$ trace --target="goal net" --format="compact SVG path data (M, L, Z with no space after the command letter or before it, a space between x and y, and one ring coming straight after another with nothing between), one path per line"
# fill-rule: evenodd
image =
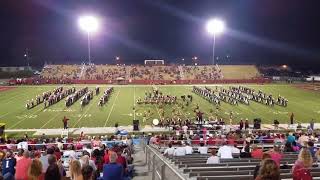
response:
M164 65L164 60L145 60L144 63L146 65Z

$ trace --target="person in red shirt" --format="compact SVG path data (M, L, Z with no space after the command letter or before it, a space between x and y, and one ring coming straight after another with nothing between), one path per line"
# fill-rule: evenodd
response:
M298 156L298 160L297 160L292 168L293 180L312 180L312 176L310 170L312 168L313 160L312 156L310 152L307 148L303 148L300 152Z
M263 153L262 149L258 148L257 145L253 144L255 145L252 145L251 157L254 158L261 159L263 154Z
M15 179L20 180L27 180L28 178L28 169L32 162L32 161L29 157L29 151L24 151L23 156L19 161L17 161L15 177Z
M283 157L283 156L280 152L280 148L277 146L273 146L275 147L271 150L269 152L270 155L272 160L274 160L278 166L280 166L280 162Z
M64 125L64 129L67 129L68 127L68 121L69 119L65 117L67 116L64 116L63 120L62 120Z
M127 168L127 162L125 157L120 154L122 154L122 150L119 148L118 150L117 148L116 154L117 152L117 156L118 156L116 161L117 163L122 165L124 172L126 172Z
M208 143L206 144L211 145L215 145L215 139L211 133L208 139Z

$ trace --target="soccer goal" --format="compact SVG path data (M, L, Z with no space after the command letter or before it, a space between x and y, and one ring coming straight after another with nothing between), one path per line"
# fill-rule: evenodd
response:
M145 60L144 63L146 65L164 65L164 60Z

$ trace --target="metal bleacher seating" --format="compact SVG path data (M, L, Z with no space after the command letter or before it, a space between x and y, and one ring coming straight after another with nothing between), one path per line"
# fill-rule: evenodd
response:
M198 154L192 154L192 155L168 157L167 158L173 165L180 169L182 173L191 179L204 180L231 180L235 179L240 180L249 180L253 179L254 169L261 161L260 159L248 158L243 158L225 159L221 160L219 164L206 164L207 158L211 155L207 154L206 155ZM284 153L284 158L281 160L280 165L281 179L292 179L292 175L291 171L292 167L297 159L298 155L297 153ZM315 163L311 171L313 177L320 177L320 168Z

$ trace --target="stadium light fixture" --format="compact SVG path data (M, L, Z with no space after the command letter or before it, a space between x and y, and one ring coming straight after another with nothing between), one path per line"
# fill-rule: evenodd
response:
M214 19L209 20L206 27L209 34L213 36L213 64L215 64L215 36L221 34L225 29L225 24L222 20L214 18Z
M79 17L78 22L80 29L86 32L88 37L88 59L90 65L91 63L91 56L90 38L90 34L95 32L97 31L99 27L99 23L98 18L95 17L90 15L87 15Z

